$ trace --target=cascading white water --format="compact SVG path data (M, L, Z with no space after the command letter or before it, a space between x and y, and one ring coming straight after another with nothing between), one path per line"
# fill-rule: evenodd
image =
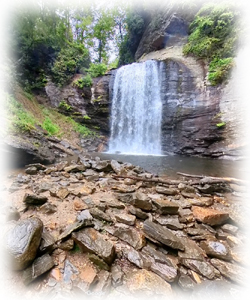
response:
M151 60L141 63L135 63L121 67L117 71L115 78L113 89L112 107L111 114L111 134L109 146L109 152L113 153L117 152L135 154L161 155L161 128L162 112L161 89L161 78L163 63Z

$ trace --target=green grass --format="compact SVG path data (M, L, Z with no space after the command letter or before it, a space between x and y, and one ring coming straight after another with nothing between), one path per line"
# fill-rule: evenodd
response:
M59 131L59 128L57 124L53 123L51 119L47 116L46 116L44 121L41 126L42 126L43 129L47 131L50 136L55 135L57 135Z
M8 94L6 94L6 107L10 123L9 129L12 131L23 132L29 131L35 128L36 120L33 115L26 111L21 103L20 103L12 96Z

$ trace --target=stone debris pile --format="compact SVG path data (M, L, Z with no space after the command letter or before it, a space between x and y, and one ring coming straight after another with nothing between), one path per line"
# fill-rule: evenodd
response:
M34 164L26 166L26 174L17 174L8 189L8 203L12 203L7 214L8 221L5 243L5 250L11 270L22 270L20 277L25 286L39 286L33 293L44 293L51 296L66 292L71 294L78 293L85 295L108 295L112 292L134 296L143 294L159 296L197 293L202 285L220 282L224 285L227 293L233 288L238 289L245 284L246 269L242 251L245 237L242 231L243 217L226 197L231 188L229 184L210 184L211 193L202 192L202 184L183 180L167 180L166 183L149 180L156 177L137 166L131 164L80 156L76 162L63 161L47 167L40 164Z

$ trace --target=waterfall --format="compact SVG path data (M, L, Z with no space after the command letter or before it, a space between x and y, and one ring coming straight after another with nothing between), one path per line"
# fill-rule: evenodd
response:
M109 146L109 152L113 153L117 152L133 154L138 154L161 155L161 128L162 112L161 89L161 74L163 74L163 69L164 63L151 60L141 63L135 63L121 67L117 71L114 82L111 115L111 134Z

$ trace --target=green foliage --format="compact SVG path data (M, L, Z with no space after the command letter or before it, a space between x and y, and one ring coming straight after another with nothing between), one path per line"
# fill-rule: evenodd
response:
M36 121L34 117L24 109L23 105L17 101L14 97L7 94L6 97L6 103L5 103L7 110L8 116L10 120L11 124L9 128L10 131L19 132L27 132L35 128Z
M74 121L72 118L68 117L68 121L72 124L73 128L76 132L80 134L84 137L87 137L94 136L97 134L85 126Z
M145 16L145 12L143 11L138 11L134 10L136 11L129 11L127 14L126 20L127 26L127 33L120 45L119 52L120 59L119 60L119 66L131 63L135 61L134 56L135 54L141 38L145 29L147 16Z
M77 70L84 66L88 66L88 52L84 47L83 45L69 44L67 48L63 48L60 52L51 70L52 72L52 78L54 82L61 86L67 83L72 76L77 72Z
M102 63L95 63L97 64L91 63L89 69L86 70L91 76L92 77L94 78L99 76L103 76L106 72L108 68L106 64Z
M85 120L90 120L92 118L87 115L84 115L83 118Z
M43 129L47 131L49 135L56 135L59 131L59 127L54 123L52 121L47 115L44 120L44 121L41 126L42 126Z
M209 74L208 78L212 85L216 85L223 82L228 76L231 69L233 65L233 58L229 57L230 58L220 59L215 58L217 59L212 60L209 66Z
M221 128L225 126L227 124L224 122L220 122L222 123L218 123L215 125L219 128Z
M77 87L81 89L83 89L85 87L91 87L93 85L93 81L90 75L89 74L85 76L79 79L78 79L73 82L73 86Z
M58 108L59 108L64 110L68 112L70 112L72 110L72 106L68 104L65 100L63 100L59 103Z
M236 52L239 29L238 18L239 20L239 13L234 9L228 6L222 5L209 4L200 9L194 20L190 25L190 34L188 42L183 48L183 52L185 55L192 54L200 58L209 60L209 79L212 84L215 85L222 82L226 79L233 64L233 58Z

